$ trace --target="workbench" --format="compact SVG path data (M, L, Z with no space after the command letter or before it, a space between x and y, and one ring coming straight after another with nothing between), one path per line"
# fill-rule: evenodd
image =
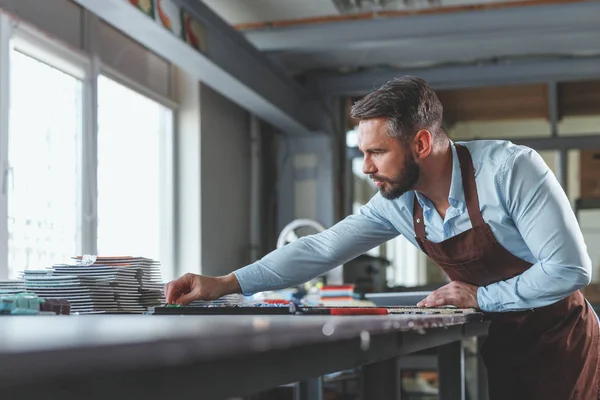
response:
M363 365L364 399L399 399L398 356L439 346L440 398L444 400L464 398L464 363L461 339L487 334L488 325L480 314L361 316L179 316L115 315L0 317L0 399L52 399L71 400L118 399L125 398L149 400L170 398L207 400L241 396L291 382L300 382L298 397L302 399L320 399L321 375Z

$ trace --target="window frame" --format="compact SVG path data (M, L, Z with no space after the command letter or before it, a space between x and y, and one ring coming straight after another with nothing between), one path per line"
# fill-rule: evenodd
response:
M91 68L89 57L82 53L61 43L32 26L15 19L4 13L0 13L0 86L2 94L0 101L0 148L4 149L0 153L0 161L2 177L2 189L0 193L0 279L8 279L8 182L11 169L8 152L9 142L10 85L11 53L16 51L73 77L81 81L83 87L82 96L80 129L76 145L79 166L77 180L80 189L77 195L77 223L76 230L77 234L76 251L82 253L85 233L84 220L82 211L84 186L83 181L83 154L81 154L82 142L91 132L86 128L87 108L84 99L89 91Z
M162 236L160 253L163 276L169 278L176 273L175 258L175 199L176 182L175 175L175 148L177 111L178 105L171 100L155 93L114 70L102 64L98 56L72 47L26 23L0 11L0 279L8 279L8 179L10 172L8 148L9 134L10 80L10 62L11 52L15 50L76 78L81 80L83 85L81 109L81 133L77 142L79 168L78 177L79 188L77 201L77 253L82 254L97 254L97 164L98 150L97 146L98 124L98 78L101 74L157 102L171 110L172 116L167 133L161 140L161 167L160 185L162 189L160 222Z
M4 13L0 12L0 279L8 279L8 203L7 199L8 189L8 175L10 171L8 164L8 133L9 125L8 120L10 96L10 55L12 50L11 45L12 27L10 18Z

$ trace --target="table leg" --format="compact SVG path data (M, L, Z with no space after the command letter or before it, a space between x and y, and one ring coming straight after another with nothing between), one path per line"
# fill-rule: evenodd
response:
M362 367L363 391L363 399L379 399L400 400L400 374L397 357L390 359L367 365Z
M297 394L296 399L301 400L323 400L323 377L318 377L316 378L311 378L304 381L299 382Z
M487 369L484 363L483 359L481 355L481 349L482 345L487 336L477 337L478 346L477 365L477 374L478 400L489 400L489 393L488 380Z
M438 351L439 361L439 396L440 400L465 400L465 374L464 351L462 341L458 341L446 345L440 346Z

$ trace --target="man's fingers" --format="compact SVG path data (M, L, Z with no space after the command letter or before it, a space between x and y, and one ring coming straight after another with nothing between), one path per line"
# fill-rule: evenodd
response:
M433 292L423 300L416 305L419 307L434 307L446 305L450 304L448 300L452 297L450 288L443 287Z
M190 292L181 296L177 299L176 298L174 302L181 305L187 305L198 298L198 294L194 291Z
M175 298L179 296L179 294L175 295L174 296L175 290L174 280L165 285L165 289L164 294L165 292L165 298L166 302L170 304Z
M171 303L180 295L175 295L176 289L176 281L172 281L167 284L166 292L166 296L165 297L167 303Z
M169 295L169 288L170 282L169 282L165 284L163 290L164 295L165 299L168 299Z
M476 300L476 287L458 281L454 281L436 290L416 305L419 307L435 307L451 305L458 307L477 307Z
M447 304L447 302L445 298L440 298L435 301L434 306L443 306Z
M169 283L167 288L166 299L167 303L171 304L175 302L182 294L188 294L191 290L188 280L182 277L178 279Z
M436 290L435 292L433 292L423 300L416 305L419 307L432 307L439 295L438 294Z

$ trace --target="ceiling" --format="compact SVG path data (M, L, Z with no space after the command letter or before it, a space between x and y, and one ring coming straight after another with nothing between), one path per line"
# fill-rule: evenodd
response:
M222 18L231 25L236 25L260 22L287 21L292 20L369 12L408 10L415 10L439 7L507 2L505 0L201 0Z
M302 82L331 88L321 82L330 78L339 80L340 76L353 77L359 73L362 86L353 84L353 95L364 92L382 83L382 77L396 76L411 73L418 75L433 68L448 67L467 67L465 75L475 68L516 66L524 70L531 61L541 71L542 81L561 80L561 70L572 80L578 74L566 64L555 64L565 60L598 59L598 78L600 70L600 1L537 0L202 0L218 15L245 35L247 39L271 61ZM584 67L586 80L595 77L595 63ZM528 83L535 83L534 71L528 71ZM347 92L336 83L338 92L328 94L343 94ZM452 80L461 75L459 70L453 70Z
M273 21L317 17L327 15L334 15L339 13L332 0L224 0L202 0L207 5L222 18L231 25L246 23Z

